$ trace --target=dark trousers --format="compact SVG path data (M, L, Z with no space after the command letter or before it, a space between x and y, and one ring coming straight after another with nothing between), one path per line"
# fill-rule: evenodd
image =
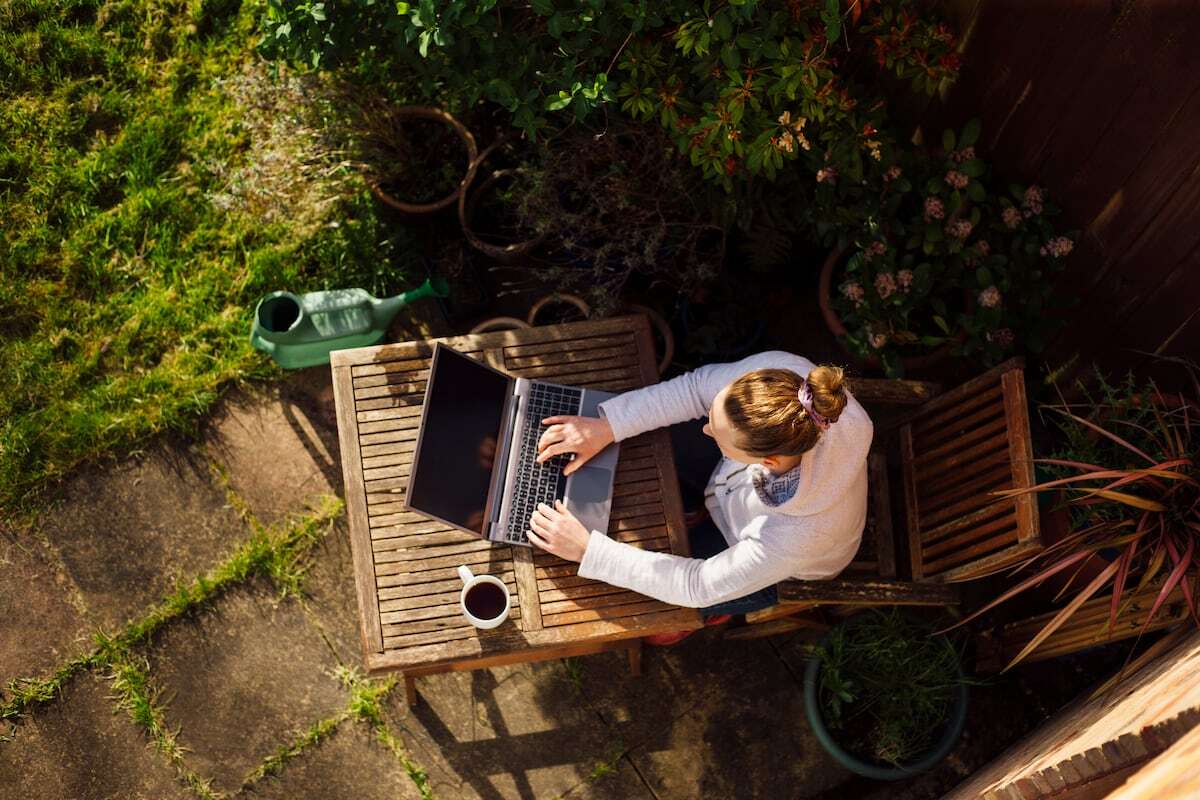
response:
M679 423L669 429L685 511L691 512L704 508L704 492L712 473L722 456L713 439L703 433L704 420ZM710 558L727 549L728 545L723 535L710 518L689 528L689 541L693 558ZM771 586L743 597L701 609L706 616L729 614L743 614L769 607L777 603L776 587Z

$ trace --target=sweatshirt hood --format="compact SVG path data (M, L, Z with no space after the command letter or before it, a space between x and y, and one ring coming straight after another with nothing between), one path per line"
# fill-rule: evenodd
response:
M822 433L816 445L801 457L799 484L791 497L778 505L771 507L772 511L793 516L804 516L822 513L845 500L844 491L856 479L868 454L873 436L873 424L862 405L847 390L847 405L838 420Z

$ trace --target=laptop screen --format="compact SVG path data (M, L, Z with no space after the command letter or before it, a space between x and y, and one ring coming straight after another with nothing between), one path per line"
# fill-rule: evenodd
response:
M510 383L509 379L448 347L440 346L424 410L419 450L415 455L416 470L409 488L408 506L484 535L486 505L505 399Z

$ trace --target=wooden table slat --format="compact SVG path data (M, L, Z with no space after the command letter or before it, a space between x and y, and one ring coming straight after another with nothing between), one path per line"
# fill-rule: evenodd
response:
M505 358L518 358L560 352L569 352L582 360L587 359L591 351L617 346L628 347L633 344L633 336L627 332L608 335L559 338L544 342L531 344L516 344L505 346L503 352Z
M542 659L550 648L587 648L606 641L701 625L695 609L677 609L621 588L579 578L577 565L529 548L494 545L405 508L404 496L410 474L434 342L427 341L336 351L330 360L340 385L336 393L349 513L368 670L423 668L457 661L511 663L525 653ZM515 375L571 385L627 390L657 381L653 338L644 316L445 338L447 345ZM657 430L621 444L609 536L643 549L687 554L687 543L667 432ZM492 631L477 631L460 615L458 565L500 576L512 593L512 621Z
M578 351L557 350L549 352L522 356L505 354L505 363L508 368L519 374L520 370L526 368L580 363ZM637 363L636 353L629 359L630 350L629 343L625 342L613 347L590 349L585 351L588 363L612 360L615 363Z
M623 380L636 377L637 364L635 359L625 362L600 362L588 365L576 363L574 364L527 368L510 371L515 375L532 380L544 380L548 382L572 385L582 382L595 382L613 380Z
M414 598L428 596L435 596L452 591L456 594L461 591L462 585L461 581L456 574L453 578L446 578L419 583L413 582L406 582L402 585L387 587L380 587L377 591L381 609L388 601L407 598ZM512 570L505 570L489 573L506 583L512 583L514 574Z
M386 420L395 420L414 427L419 425L422 407L418 405L413 405L369 411L356 411L356 418L360 425L360 433L362 423Z
M550 615L543 615L543 624L547 628L587 621L619 618L657 610L668 610L672 607L657 600L647 600L639 595L629 593L634 601L624 605L608 606L597 608L590 608Z

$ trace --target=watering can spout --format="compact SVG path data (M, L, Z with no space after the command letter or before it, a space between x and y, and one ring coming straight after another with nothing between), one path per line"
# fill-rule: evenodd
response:
M399 310L411 303L424 298L443 298L449 295L449 287L446 279L440 276L434 276L429 278L420 286L394 297L377 300L376 312L381 323L387 325Z

